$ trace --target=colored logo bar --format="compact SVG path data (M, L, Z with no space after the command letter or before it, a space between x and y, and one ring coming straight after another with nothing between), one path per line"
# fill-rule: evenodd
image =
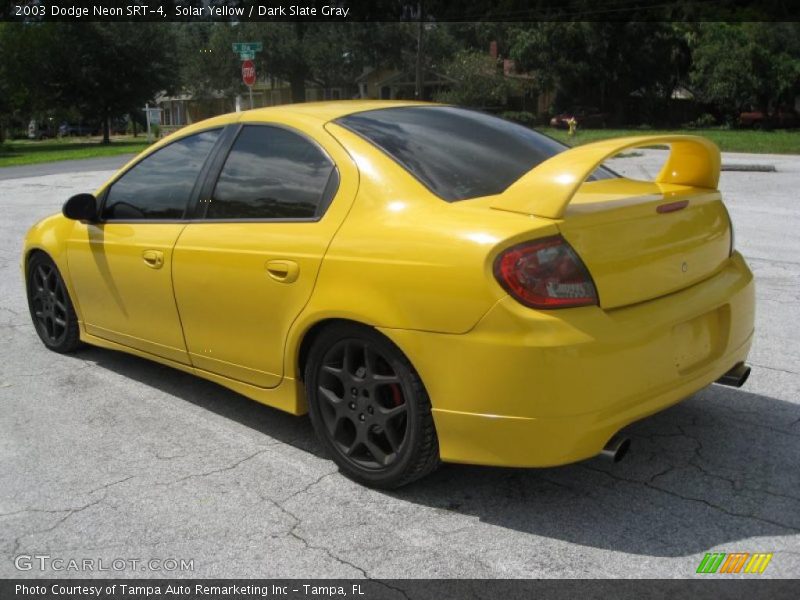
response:
M765 571L774 554L772 553L706 553L697 568L696 572L701 574L732 573L760 574Z

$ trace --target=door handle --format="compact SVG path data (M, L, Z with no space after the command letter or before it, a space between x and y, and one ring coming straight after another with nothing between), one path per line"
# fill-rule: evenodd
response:
M274 280L283 283L291 283L297 280L299 273L299 266L296 262L288 260L271 260L266 263L266 268L268 276Z
M163 252L156 250L145 250L142 254L142 258L147 266L155 269L159 269L163 266L164 260Z

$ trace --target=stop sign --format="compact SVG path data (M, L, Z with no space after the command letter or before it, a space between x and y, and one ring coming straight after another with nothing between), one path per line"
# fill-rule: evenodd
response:
M253 86L256 80L256 72L254 64L252 60L245 60L242 64L242 78L244 83L248 86Z

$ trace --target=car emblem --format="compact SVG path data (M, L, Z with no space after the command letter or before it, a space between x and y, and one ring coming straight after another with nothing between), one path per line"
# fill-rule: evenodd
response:
M683 262L681 266L681 269L683 273L686 273L688 270L688 264L685 262Z

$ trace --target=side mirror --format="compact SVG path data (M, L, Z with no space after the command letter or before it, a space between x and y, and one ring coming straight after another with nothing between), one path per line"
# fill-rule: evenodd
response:
M87 193L82 193L73 196L66 201L62 209L62 214L69 219L90 222L96 221L98 217L98 213L97 200L94 195Z

